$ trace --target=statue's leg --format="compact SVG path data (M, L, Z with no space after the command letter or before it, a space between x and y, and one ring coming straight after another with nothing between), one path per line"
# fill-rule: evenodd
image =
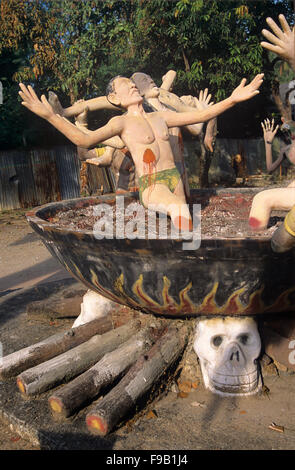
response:
M172 193L165 184L156 184L145 189L142 194L142 201L145 207L154 206L152 209L161 212L166 212L170 217L174 226L178 229L184 231L192 231L192 221L188 206L186 203L184 195L183 196L178 194ZM183 187L181 182L182 191L183 193Z

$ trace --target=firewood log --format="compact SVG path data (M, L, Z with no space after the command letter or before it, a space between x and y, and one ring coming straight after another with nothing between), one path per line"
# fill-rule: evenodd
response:
M91 339L64 353L25 371L17 377L17 384L20 391L27 396L35 396L60 384L67 382L92 366L107 353L115 349L124 342L128 340L131 336L139 330L141 323L137 320L101 335L94 335Z
M100 391L111 384L117 379L123 375L138 358L139 356L150 348L155 341L156 335L160 330L155 330L151 328L146 328L139 332L136 336L124 343L117 349L105 355L101 360L88 370L66 385L57 390L49 399L49 405L55 417L68 417L89 402L99 396Z
M140 397L142 397L163 374L165 370L175 362L182 352L187 341L188 333L188 328L183 325L180 329L170 326L159 340L155 344L148 353L143 354L131 368L122 380L103 398L93 407L86 417L86 423L89 430L94 434L105 435L109 433L136 404Z
M37 365L65 352L88 340L93 336L97 334L101 334L111 330L113 326L111 317L105 317L91 321L88 323L57 334L37 343L8 355L2 358L0 362L0 379L7 379L16 376L25 370Z

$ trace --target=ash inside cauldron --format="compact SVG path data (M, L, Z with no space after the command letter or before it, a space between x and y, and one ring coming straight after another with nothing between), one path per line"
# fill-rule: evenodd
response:
M285 213L277 211L275 216L270 218L268 226L266 230L255 232L249 227L248 222L249 215L253 198L255 194L239 192L226 192L219 194L213 194L209 197L195 194L190 198L189 205L192 217L194 204L200 204L201 208L201 227L202 235L208 239L221 237L224 238L243 238L247 237L258 238L270 237L283 220ZM145 238L147 238L151 232L149 222L149 217L151 212L143 208L137 200L132 198L125 198L125 205L119 209L114 200L109 206L111 209L109 213L101 212L98 216L96 210L97 206L90 205L86 207L70 209L63 209L47 219L50 222L56 224L61 227L68 228L75 230L93 230L95 226L102 218L115 226L117 216L124 220L124 225L128 224L133 227L134 234L138 229L136 222L140 210L142 210L145 218ZM157 220L153 234L154 238L159 238L159 214L157 214ZM167 222L167 238L171 233L171 221L168 217ZM126 212L125 208L132 205L132 209Z

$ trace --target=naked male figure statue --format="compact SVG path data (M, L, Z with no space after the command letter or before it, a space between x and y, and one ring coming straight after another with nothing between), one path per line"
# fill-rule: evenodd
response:
M150 76L144 73L136 72L131 77L131 79L135 84L139 92L154 111L169 111L169 108L159 101L160 90ZM169 128L169 139L172 151L173 151L175 165L181 177L181 178L187 198L190 193L187 173L184 160L184 155L183 142L181 130L178 126L173 128ZM208 95L208 89L200 92L199 99L195 99L196 105L197 103L196 109L202 110L208 108L211 96L212 95ZM192 135L197 136L201 133L204 123L190 125L185 127Z
M133 161L127 148L123 149L124 145L120 138L116 137L108 140L110 146L102 148L87 149L78 147L78 155L81 160L86 160L86 163L93 164L99 166L110 166L114 174L116 181L116 193L122 193L132 190L138 191L138 179ZM203 110L209 106L211 97L208 93L208 89L201 90L198 98L190 96L184 96L180 98L173 94L173 102L168 106L161 103L159 96L162 90L171 91L173 83L177 74L174 70L169 70L162 78L162 83L159 88L150 76L141 72L136 72L130 77L144 99L143 105L146 112L171 110L180 111L172 105L178 104L183 108L180 112L186 111L191 111L195 109ZM190 196L188 177L184 159L184 148L181 129L177 128L169 128L169 139L174 157L175 165L179 172L183 183L186 197ZM95 99L88 101L81 100L77 101L72 108L73 113L76 106L83 102L85 106L85 110L74 117L76 126L87 132L87 121L89 112L88 103L91 102L93 109L95 106ZM214 139L217 132L216 119L212 119L207 125L204 140L205 148L211 152L213 152ZM55 112L63 116L66 111L62 107L54 93L50 92L48 101L52 105ZM200 136L204 123L200 123L184 127L194 136ZM121 148L117 149L111 146L121 142ZM96 98L99 107L102 107L101 98Z
M161 205L161 211L166 211L175 227L184 231L192 231L192 221L185 197L183 186L179 173L176 168L169 140L168 128L183 126L205 122L217 116L234 106L238 103L252 98L259 93L259 88L263 81L263 74L259 74L246 86L246 79L242 80L240 84L233 92L230 97L201 111L194 111L181 113L168 111L145 113L142 105L143 99L133 82L129 79L119 76L114 78L109 84L107 91L107 97L110 102L127 110L124 115L114 117L104 126L96 130L85 133L80 129L54 112L44 95L39 99L32 87L20 84L21 91L19 93L23 100L21 104L50 123L76 145L81 147L90 148L105 140L114 136L120 136L122 140L132 155L140 180L140 199L145 207L152 205L154 210L160 210L154 207ZM158 176L161 172L165 172L165 181L161 182Z

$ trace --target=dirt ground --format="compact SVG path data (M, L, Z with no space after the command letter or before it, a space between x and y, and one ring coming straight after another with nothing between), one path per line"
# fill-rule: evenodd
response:
M254 450L295 449L295 413L294 408L295 376L281 371L277 374L265 376L265 383L269 392L250 397L222 398L209 392L201 385L186 396L182 398L173 390L157 402L152 413L144 414L132 423L121 428L101 443L107 449L118 450L137 449L141 450L172 449L212 450L219 449L225 450L240 449ZM51 256L26 221L22 210L0 214L0 300L17 295L29 287L48 282L66 278L68 274ZM0 420L0 450L39 450L41 446L35 446L25 438L17 434L12 426ZM98 442L88 436L82 445L97 449ZM284 433L279 433L269 428L272 422L285 428ZM3 335L12 333L9 329L13 322L7 321L3 329ZM62 439L68 438L65 431ZM68 439L72 439L70 431ZM73 442L73 449L77 445Z
M37 235L31 228L27 222L24 215L25 211L17 210L0 212L0 263L1 267L0 288L0 296L11 293L17 289L26 288L41 282L47 282L67 277L68 274L49 253Z
M0 213L0 264L1 268L0 277L0 298L6 295L12 295L23 289L46 282L66 278L68 274L49 253L43 244L27 222L24 215L25 211L19 210L13 211L5 211ZM9 426L0 421L0 450L32 450L37 448L30 443L19 436L14 432L10 430Z

